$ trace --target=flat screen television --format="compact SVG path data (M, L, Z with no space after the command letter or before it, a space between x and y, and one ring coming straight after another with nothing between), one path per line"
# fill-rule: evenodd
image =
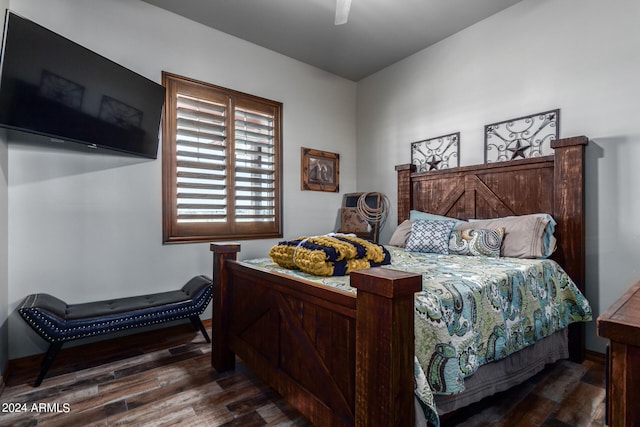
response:
M159 128L164 100L164 87L72 41L12 12L7 11L5 22L2 52L0 86L0 126L47 136L54 141L69 141L85 144L93 148L105 148L150 158L157 158Z

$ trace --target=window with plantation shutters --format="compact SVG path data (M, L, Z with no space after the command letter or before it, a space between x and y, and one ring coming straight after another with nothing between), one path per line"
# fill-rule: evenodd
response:
M201 241L281 237L281 103L182 77L164 72L163 83L166 89L165 113L163 127L163 234L165 242Z

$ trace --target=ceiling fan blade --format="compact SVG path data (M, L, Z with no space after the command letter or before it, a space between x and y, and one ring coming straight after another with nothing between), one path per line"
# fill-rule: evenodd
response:
M351 0L336 0L335 25L341 25L347 23L349 13L351 5Z

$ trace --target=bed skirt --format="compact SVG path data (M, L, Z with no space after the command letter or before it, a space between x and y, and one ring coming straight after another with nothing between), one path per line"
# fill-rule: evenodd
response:
M544 369L545 365L569 357L567 329L565 328L509 356L504 359L481 366L473 375L465 379L465 391L457 395L450 396L438 395L434 396L439 415L446 414L479 401L483 398L508 389L523 382Z

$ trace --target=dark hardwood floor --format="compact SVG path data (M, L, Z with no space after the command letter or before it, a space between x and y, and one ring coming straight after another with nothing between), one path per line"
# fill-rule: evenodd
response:
M75 347L63 348L40 387L35 388L31 385L38 373L41 356L24 358L11 361L5 388L0 397L0 426L199 426L308 426L308 422L293 409L276 393L259 380L239 362L235 371L219 373L210 366L210 346L188 323L160 330ZM556 427L604 425L604 384L602 363L588 360L581 364L563 361L553 365L523 384L464 410L443 420L443 426L540 426Z
M604 361L587 360L581 364L565 361L558 361L524 383L465 408L451 417L443 421L442 426L453 426L532 427L536 426L551 427L568 427L572 426L587 427L601 427L605 425L605 402Z

